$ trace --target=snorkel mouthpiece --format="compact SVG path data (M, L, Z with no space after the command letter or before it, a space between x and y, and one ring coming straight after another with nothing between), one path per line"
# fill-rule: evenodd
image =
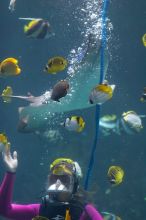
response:
M56 183L51 185L48 189L48 192L51 192L56 191L54 192L60 191L64 191L68 189L62 184L62 183L58 178L56 182Z

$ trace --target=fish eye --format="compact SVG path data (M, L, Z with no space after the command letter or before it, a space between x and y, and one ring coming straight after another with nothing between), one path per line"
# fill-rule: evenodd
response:
M90 104L93 104L93 101L91 99L89 100Z
M51 60L48 64L48 68L49 66L51 68L53 64L53 62Z
M79 124L80 120L80 117L78 115L77 117L77 121Z

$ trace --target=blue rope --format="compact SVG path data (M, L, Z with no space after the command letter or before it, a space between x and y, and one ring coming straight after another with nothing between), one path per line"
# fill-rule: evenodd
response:
M108 7L109 0L104 0L103 4L102 17L102 21L101 28L102 26L101 35L101 45L100 60L100 79L99 83L102 83L104 79L104 57L105 53L103 52L105 52L107 39L105 38L107 38L106 27L106 15Z
M101 45L100 62L100 78L99 83L102 83L104 79L104 54L106 46L106 16L108 5L108 0L103 0L102 20L102 24L101 37ZM84 189L87 190L89 185L89 178L90 178L94 163L95 155L95 154L97 143L99 131L99 123L100 109L100 105L96 105L95 114L95 132L96 130L94 142L91 152L91 154L87 171L87 175L86 176L84 185Z

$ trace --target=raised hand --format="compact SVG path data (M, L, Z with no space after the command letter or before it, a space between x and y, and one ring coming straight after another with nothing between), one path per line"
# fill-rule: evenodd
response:
M6 169L8 172L12 172L12 173L16 172L17 166L18 166L17 153L16 151L13 152L13 156L11 155L10 148L10 143L6 143L5 148L2 154L3 154L3 159Z

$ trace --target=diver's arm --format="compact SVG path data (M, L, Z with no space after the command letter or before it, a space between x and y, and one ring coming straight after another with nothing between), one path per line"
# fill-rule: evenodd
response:
M92 204L88 204L85 206L85 210L82 214L80 218L80 220L86 220L90 218L92 220L103 220L103 218L100 214L95 208Z
M6 172L4 179L0 187L0 215L3 215L4 217L13 219L18 220L24 220L31 219L35 216L39 214L40 204L21 205L17 204L12 204L11 202L13 193L13 189L15 178L15 173Z
M17 152L13 153L13 158L11 155L9 148L5 148L7 149L3 152L3 158L7 169L7 173L6 173L3 181L0 187L0 215L2 215L5 217L17 220L26 220L30 219L35 216L39 214L40 204L21 205L17 204L12 204L13 189L15 178L15 174L17 166Z

